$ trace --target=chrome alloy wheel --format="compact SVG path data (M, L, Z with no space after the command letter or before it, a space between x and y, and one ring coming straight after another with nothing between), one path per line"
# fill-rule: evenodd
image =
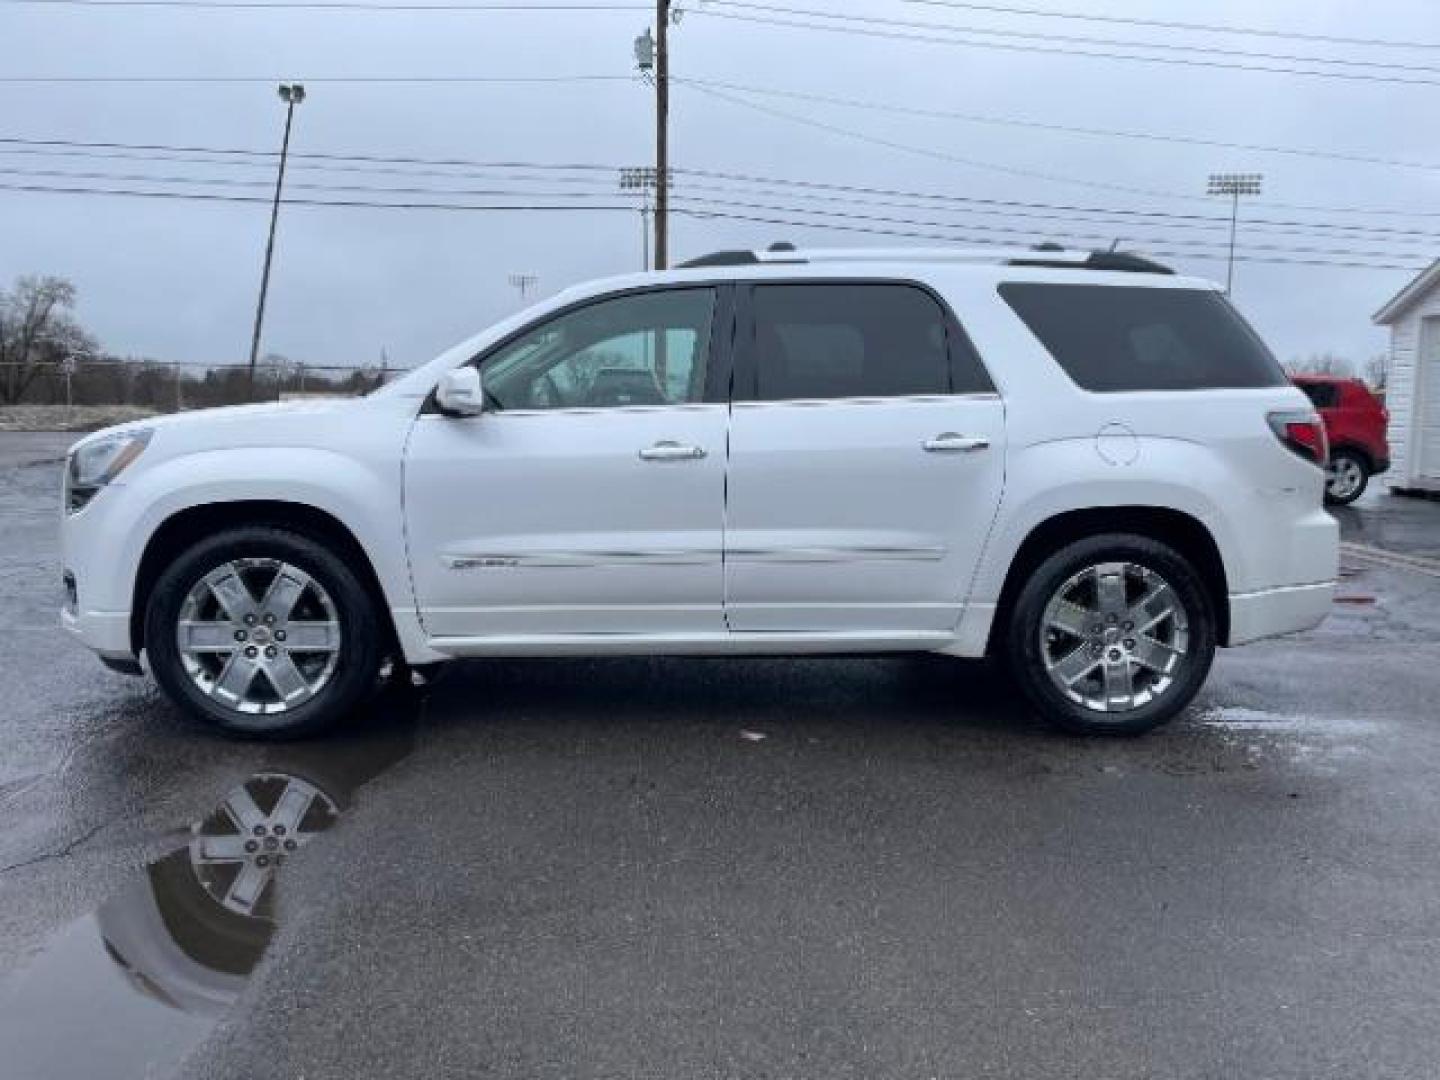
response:
M1364 473L1360 464L1352 457L1343 454L1331 460L1327 468L1327 489L1332 500L1343 502L1353 497L1364 481Z
M267 890L283 860L315 835L331 826L339 814L336 805L324 792L307 781L286 773L258 773L226 795L215 814L196 827L189 848L189 862L198 882L215 901L236 914L248 917L268 917L273 904Z
M1046 670L1055 687L1071 700L1097 712L1122 713L1138 709L1166 693L1173 685L1186 658L1189 641L1189 617L1179 596L1157 572L1133 562L1108 562L1088 567L1073 575L1058 588L1045 607L1041 627L1041 652Z
M333 676L340 654L341 636L336 606L324 588L303 570L277 559L247 558L224 563L203 576L191 589L182 604L176 630L178 650L187 675L204 694L232 710L250 714L282 713L312 699Z

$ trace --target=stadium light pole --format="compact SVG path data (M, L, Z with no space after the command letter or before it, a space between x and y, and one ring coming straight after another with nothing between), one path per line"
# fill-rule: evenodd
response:
M1206 194L1213 196L1229 196L1232 202L1226 284L1225 293L1229 295L1232 287L1239 200L1242 195L1260 195L1263 178L1262 174L1216 173L1209 176Z
M295 107L305 100L305 89L302 84L281 84L278 88L279 97L286 103L286 116L278 171L263 265L261 281L255 316L248 364L247 397L253 400L256 367L271 268L277 223Z

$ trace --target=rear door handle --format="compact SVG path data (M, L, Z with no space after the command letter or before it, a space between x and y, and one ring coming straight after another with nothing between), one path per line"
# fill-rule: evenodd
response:
M989 439L981 436L967 436L952 432L945 432L925 441L922 445L925 451L940 453L963 453L976 452L988 448L990 444Z
M640 459L648 461L693 460L705 458L707 452L701 447L663 440L639 451Z

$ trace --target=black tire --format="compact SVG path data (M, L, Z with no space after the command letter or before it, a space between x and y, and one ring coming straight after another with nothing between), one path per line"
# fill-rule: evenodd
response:
M164 692L180 707L230 735L279 740L312 734L349 715L375 690L385 644L379 614L369 592L351 570L326 546L303 534L274 526L253 526L227 530L197 543L177 557L156 582L146 607L144 640L152 673ZM207 573L227 562L239 559L277 559L301 569L323 588L334 605L341 643L333 672L313 696L283 712L246 713L230 707L203 691L186 671L177 639L177 623L188 593Z
M1135 735L1150 731L1173 718L1191 702L1207 676L1217 644L1216 620L1209 592L1193 566L1171 547L1140 535L1106 534L1079 540L1050 555L1029 576L1013 605L1003 641L1007 666L1027 697L1045 719L1060 729L1076 734ZM1186 647L1170 674L1171 682L1151 700L1121 711L1102 712L1066 695L1052 679L1045 662L1045 609L1053 597L1087 568L1110 562L1130 563L1158 575L1171 586L1188 622ZM1154 677L1138 666L1130 670ZM1060 634L1061 648L1068 639Z
M1366 490L1371 471L1367 460L1360 454L1352 450L1342 448L1333 451L1330 456L1330 469L1327 473L1324 496L1325 504L1333 506L1344 506L1355 502ZM1348 485L1344 485L1337 496L1332 480L1335 471L1347 467L1352 467L1358 470L1358 481L1353 483L1353 488Z

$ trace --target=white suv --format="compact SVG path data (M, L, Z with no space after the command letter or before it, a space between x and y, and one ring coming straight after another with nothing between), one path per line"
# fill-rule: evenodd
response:
M1132 734L1164 722L1193 699L1219 646L1307 629L1327 613L1338 569L1337 525L1322 509L1324 434L1312 407L1217 288L1133 255L1061 251L800 251L719 252L677 269L578 286L479 335L362 400L206 410L109 429L78 442L67 461L63 537L66 627L114 667L138 672L140 656L174 700L229 732L281 736L311 730L354 709L388 659L414 668L475 656L932 652L1003 658L1033 707L1067 730Z

